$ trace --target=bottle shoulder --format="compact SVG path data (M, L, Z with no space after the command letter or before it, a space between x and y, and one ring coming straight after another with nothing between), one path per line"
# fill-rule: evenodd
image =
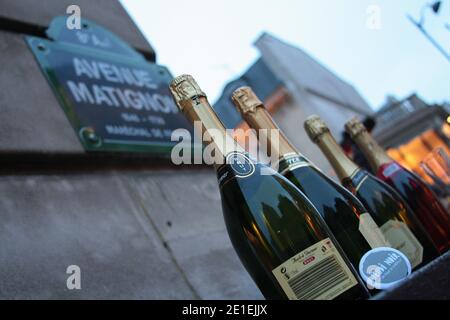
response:
M228 193L230 189L232 189L243 194L247 200L254 196L258 196L258 201L263 201L268 202L274 200L278 201L280 197L286 198L293 202L309 202L309 201L305 194L298 189L293 183L272 169L264 165L256 164L254 174L244 177L236 176L233 171L228 169L227 183L221 185L221 190Z
M389 185L380 179L368 173L363 182L358 186L356 194L370 212L372 215L380 217L384 215L384 219L390 219L390 217L395 217L402 213L404 216L409 208L401 196Z
M317 198L317 201L324 202L327 206L334 206L336 201L341 200L357 210L364 212L365 209L362 203L348 190L341 185L330 178L314 167L310 166L311 167L301 167L285 173L285 177L295 184L298 187L311 199Z
M270 252L276 252L276 256L269 259L274 264L279 263L295 254L306 245L311 245L322 239L328 237L327 229L319 213L307 198L289 181L277 173L268 175L259 174L258 167L253 175L246 177L236 177L227 182L221 189L222 201L224 216L229 230L236 228L244 230L244 233L254 241L254 245L263 248L271 248ZM235 230L237 234L241 233Z

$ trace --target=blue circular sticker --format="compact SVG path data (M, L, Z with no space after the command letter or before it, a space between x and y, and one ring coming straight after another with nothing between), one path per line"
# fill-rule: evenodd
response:
M369 288L374 288L383 290L387 289L400 282L411 274L411 264L408 258L403 253L396 249L388 247L378 247L367 252L361 259L359 265L359 271L362 278L366 283Z
M249 157L244 154L237 152L233 152L229 154L228 154L226 158L227 165L228 164L229 164L235 173L236 177L241 177L239 178L247 177L253 174L255 170L255 166L253 162L251 161Z

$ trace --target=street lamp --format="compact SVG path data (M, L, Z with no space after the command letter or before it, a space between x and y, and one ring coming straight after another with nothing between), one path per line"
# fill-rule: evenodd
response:
M414 20L408 13L407 17L437 49L443 54L446 59L450 62L450 56L440 44L425 30L423 26L425 22L425 12L427 9L431 9L434 13L434 14L438 14L441 7L441 5L442 1L435 1L434 3L430 3L426 4L422 7L421 12L420 20L418 21ZM447 24L446 26L449 30L450 27Z
M426 4L422 7L421 12L420 20L419 24L422 25L424 24L425 16L425 12L427 9L431 9L434 13L434 14L438 14L441 6L441 1L436 1L435 3L431 4Z

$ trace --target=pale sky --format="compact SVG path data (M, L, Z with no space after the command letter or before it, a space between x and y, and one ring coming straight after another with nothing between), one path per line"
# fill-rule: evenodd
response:
M206 93L211 102L215 102L226 83L242 74L260 55L252 43L264 31L301 48L345 80L352 83L373 108L378 109L388 93L401 98L415 91L429 103L450 101L450 62L441 55L406 17L407 12L417 19L426 0L272 0L150 0L120 0L157 53L157 63L167 66L175 76L186 73L193 75ZM430 10L426 11L425 27L450 53L450 31L443 26L450 21L450 0L445 0L437 17ZM373 4L380 8L380 29L371 29L366 26L369 18L367 10Z

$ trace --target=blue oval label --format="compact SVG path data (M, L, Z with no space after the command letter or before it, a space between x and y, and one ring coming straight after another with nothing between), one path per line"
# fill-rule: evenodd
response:
M255 170L255 166L253 162L251 161L249 157L244 154L237 152L233 152L229 154L228 154L226 158L226 161L234 171L236 177L241 177L239 178L247 177L253 174Z
M389 247L378 247L367 252L361 259L359 266L359 271L362 278L366 283L369 288L374 288L383 290L391 287L399 283L411 274L411 264L407 257L400 251Z

